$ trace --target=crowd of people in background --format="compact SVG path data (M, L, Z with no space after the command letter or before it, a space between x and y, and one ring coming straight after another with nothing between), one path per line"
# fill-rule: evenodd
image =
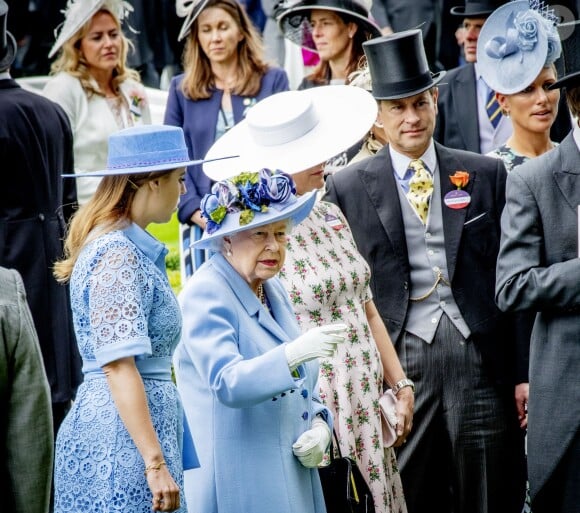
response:
M18 513L201 511L208 513L334 513L319 472L338 454L350 458L367 484L375 513L580 513L580 171L580 4L575 0L553 3L536 0L217 0L0 0L0 161L5 184L0 190L0 402L6 413L0 425L9 510ZM177 297L167 278L164 245L146 230L150 224L168 222L178 213L183 286ZM167 90L163 124L152 124L148 88ZM21 88L19 77L47 76L38 94ZM390 418L381 407L385 395L394 399Z

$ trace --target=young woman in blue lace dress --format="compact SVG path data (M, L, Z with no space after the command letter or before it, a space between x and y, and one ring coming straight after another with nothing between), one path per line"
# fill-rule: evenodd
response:
M74 216L65 245L65 258L55 265L55 276L62 282L69 282L75 332L83 364L84 379L72 408L60 427L57 438L55 456L55 513L85 511L139 513L154 511L186 511L182 494L183 470L182 448L194 449L190 439L184 438L183 413L178 394L171 377L171 357L180 337L181 319L179 308L167 278L165 268L166 248L145 230L150 223L163 223L169 220L184 189L184 166L191 164L181 128L148 125L120 131L109 138L109 169L99 173L103 177L95 194Z

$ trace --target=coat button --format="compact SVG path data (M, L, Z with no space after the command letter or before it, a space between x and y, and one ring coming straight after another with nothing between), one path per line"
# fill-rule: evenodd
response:
M284 391L282 394L281 392L281 397L285 397L286 393Z
M308 396L308 391L305 389L304 388L301 392L301 394L303 398L307 398Z
M44 221L45 219L45 218L44 214L40 213L38 216L38 218L40 221Z
M308 412L305 411L302 415L303 420L307 420L309 415Z
M278 398L274 397L273 396L272 401L277 401L277 399Z

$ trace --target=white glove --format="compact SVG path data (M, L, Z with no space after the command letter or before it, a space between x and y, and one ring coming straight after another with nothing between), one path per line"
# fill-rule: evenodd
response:
M331 324L310 329L299 337L285 346L285 354L291 371L295 369L301 364L319 357L328 357L333 355L336 349L337 344L345 342L347 325L343 324Z
M292 446L293 452L304 467L311 468L317 467L322 461L331 439L331 432L327 423L318 416L313 420L311 429L304 432Z

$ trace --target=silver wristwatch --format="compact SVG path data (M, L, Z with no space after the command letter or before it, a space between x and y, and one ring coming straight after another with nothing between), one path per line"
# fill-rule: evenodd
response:
M414 394L415 390L415 386L413 381L407 378L405 378L395 383L393 387L392 386L392 391L394 394L396 396L400 390L406 387L410 387L412 390Z

